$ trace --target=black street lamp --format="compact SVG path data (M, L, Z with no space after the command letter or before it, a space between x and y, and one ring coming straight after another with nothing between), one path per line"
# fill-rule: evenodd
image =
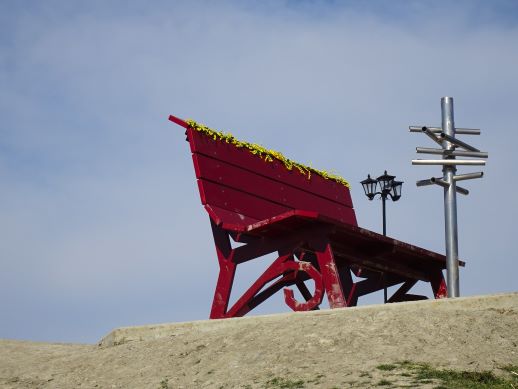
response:
M382 200L383 216L383 235L386 236L386 200L389 195L392 201L397 201L401 198L402 181L395 181L395 176L388 175L386 170L384 174L376 179L372 179L369 174L367 179L361 181L365 193L369 200L373 200L376 195L380 195ZM380 190L376 192L378 184Z
M392 201L397 201L401 198L402 181L395 181L395 176L388 175L386 170L384 174L376 179L372 179L369 174L367 178L361 182L366 195L372 201L376 195L380 195L382 200L383 228L383 235L386 236L386 200L389 195ZM383 274L384 292L384 302L387 303L387 289L385 281L385 277ZM379 191L376 190L379 183Z

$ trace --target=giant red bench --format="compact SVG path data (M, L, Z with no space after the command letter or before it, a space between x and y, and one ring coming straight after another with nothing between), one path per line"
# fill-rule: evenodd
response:
M443 255L358 227L349 190L343 183L317 174L303 174L297 169L288 169L283 161L254 154L254 150L208 135L194 125L171 115L171 121L185 128L192 155L201 201L209 215L220 268L210 315L212 319L242 316L283 288L285 302L294 311L316 310L326 294L331 308L355 306L359 297L397 285L401 285L387 302L406 301L427 298L407 293L419 281L430 282L435 299L447 296L443 272L447 264ZM271 253L277 253L277 258L270 263L263 273L230 308L229 303L237 265ZM297 287L305 301L297 301L292 290L288 287L293 285ZM310 292L304 282L314 280L314 293ZM233 247L231 240L242 243L239 247Z

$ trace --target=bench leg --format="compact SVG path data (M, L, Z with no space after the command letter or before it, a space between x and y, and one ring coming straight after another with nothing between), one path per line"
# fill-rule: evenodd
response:
M324 285L325 290L328 297L330 308L340 308L347 307L347 303L344 294L340 279L339 273L335 262L331 244L326 240L321 240L316 242L312 242L312 246L314 246Z
M447 288L445 280L443 275L442 270L437 270L433 275L431 279L431 284L435 299L447 298Z
M315 309L320 305L324 292L322 276L311 263L303 261L295 262L294 255L298 250L304 238L295 236L287 241L261 241L249 243L234 250L231 245L229 232L211 222L213 235L220 269L210 315L210 319L217 319L243 316L276 292L284 287L284 295L286 304L295 311L302 311ZM279 256L238 300L229 308L229 301L238 264L269 253L277 246L283 246L278 250ZM306 301L300 302L296 300L292 290L286 287L299 282L303 284L297 286L301 288ZM315 293L311 295L303 283L307 279L312 279L315 283ZM280 276L280 278L271 285L263 289L268 283Z
M357 305L358 298L358 294L356 288L356 283L354 282L351 274L352 270L349 265L343 265L339 270L339 275L342 288L343 292L346 297L346 306L349 307ZM361 268L360 273L361 275Z
M211 319L217 319L226 317L230 297L236 269L236 265L233 261L233 257L234 251L232 250L230 240L227 232L214 224L211 219L211 225L220 269L217 283L214 295L210 316Z
M297 280L296 283L296 285L299 291L303 297L306 301L307 302L311 300L313 296L303 281L299 280ZM310 310L319 310L319 306L318 305L314 307Z
M387 303L391 303L398 302L406 301L405 296L410 289L417 283L417 280L406 280L398 289L387 301Z

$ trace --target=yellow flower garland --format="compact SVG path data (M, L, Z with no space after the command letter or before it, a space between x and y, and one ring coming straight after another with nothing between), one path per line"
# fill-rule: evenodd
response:
M185 120L189 126L195 130L211 138L216 141L223 141L234 145L239 148L247 148L252 154L256 155L267 162L273 162L274 159L281 161L287 169L291 171L294 167L302 174L309 179L311 178L311 173L317 174L326 179L335 181L349 188L350 188L350 184L343 178L337 175L322 170L318 170L291 160L287 158L280 152L266 148L258 144L237 140L232 134L212 129L191 119Z

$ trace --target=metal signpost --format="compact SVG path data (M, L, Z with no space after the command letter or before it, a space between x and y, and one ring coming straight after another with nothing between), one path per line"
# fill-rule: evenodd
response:
M453 98L449 97L441 97L442 127L413 126L409 127L410 132L423 132L442 148L427 148L417 147L415 152L427 154L441 155L443 159L434 159L428 160L422 159L412 160L412 165L443 165L443 176L417 181L416 186L438 185L444 188L445 231L446 245L447 281L448 297L459 297L458 237L457 230L457 215L456 192L466 195L470 193L467 189L457 186L456 181L480 178L484 175L480 172L456 175L457 165L482 166L487 162L483 160L467 159L457 160L456 157L488 158L488 153L477 149L457 139L455 135L480 135L480 130L476 129L456 128L454 123L453 104Z

